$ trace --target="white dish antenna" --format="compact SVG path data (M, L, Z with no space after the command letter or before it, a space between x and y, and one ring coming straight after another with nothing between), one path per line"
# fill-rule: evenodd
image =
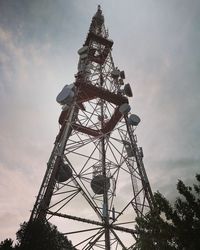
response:
M128 123L133 126L137 126L140 122L141 121L140 117L134 114L131 114L128 119Z
M58 95L56 99L57 102L62 105L69 104L72 102L74 96L73 87L74 89L74 84L69 84L71 85L65 85L64 87Z
M128 113L131 109L130 105L126 103L125 103L121 105L119 109L119 111L123 114L124 114Z
M80 55L84 54L88 52L88 46L84 46L78 50L78 54Z

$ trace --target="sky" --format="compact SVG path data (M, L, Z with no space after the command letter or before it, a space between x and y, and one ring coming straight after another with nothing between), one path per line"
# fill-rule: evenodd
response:
M114 40L112 55L116 66L125 71L126 75L126 81L131 84L134 96L130 101L132 112L140 116L141 122L136 131L139 146L143 146L145 166L153 192L159 191L172 201L176 196L176 184L179 178L189 184L193 183L195 174L199 173L200 159L199 151L200 147L200 119L199 115L200 105L200 24L200 1L196 0L126 0L122 1L118 0L37 0L33 1L21 0L0 0L0 152L0 240L10 237L14 239L20 223L28 220L46 168L46 163L50 155L55 138L58 132L58 119L61 109L55 100L57 95L63 86L74 82L74 75L77 71L78 57L77 51L84 43L91 19L97 9L97 5L101 4L110 38Z

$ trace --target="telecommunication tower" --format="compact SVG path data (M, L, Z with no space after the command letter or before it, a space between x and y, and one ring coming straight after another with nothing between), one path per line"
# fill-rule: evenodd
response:
M132 97L132 91L129 83L125 84L125 73L116 67L111 54L113 43L109 36L104 24L104 17L99 5L97 11L92 19L85 43L78 51L79 56L78 71L75 77L74 83L65 86L57 96L57 102L62 105L62 110L59 118L60 130L56 138L53 150L47 164L47 169L34 206L31 214L30 221L37 220L48 220L60 223L66 234L76 248L81 250L98 249L133 249L136 242L138 233L135 229L135 218L145 215L153 206L153 196L143 163L143 153L142 148L137 146L137 138L135 134L135 129L141 120L138 116L130 113L130 108L128 97Z

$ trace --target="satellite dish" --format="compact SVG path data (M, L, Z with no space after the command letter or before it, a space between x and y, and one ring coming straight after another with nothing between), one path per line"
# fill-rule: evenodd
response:
M59 182L64 182L71 178L72 176L72 171L69 165L67 164L61 163L61 166L60 164L58 172L56 176L56 180Z
M131 114L128 119L128 121L129 125L136 126L140 123L141 120L140 117L134 114Z
M85 53L87 53L88 50L88 46L84 46L78 50L78 54L81 55Z
M75 86L73 82L72 84L66 85L64 86L72 90L74 90Z
M106 185L106 191L108 191L110 187L110 179L107 177L102 176L104 175L98 175L94 177L93 178L91 182L91 187L94 193L99 195L104 194L104 188Z
M127 84L125 84L124 89L125 96L126 94L128 97L132 97L133 96L131 88L129 83Z
M65 85L64 87L58 95L56 99L57 102L62 105L66 104L70 104L72 101L74 96L73 87L74 89L74 84L69 84L71 85Z
M128 113L131 109L130 105L127 103L125 103L121 105L119 109L119 111L123 114L124 114Z

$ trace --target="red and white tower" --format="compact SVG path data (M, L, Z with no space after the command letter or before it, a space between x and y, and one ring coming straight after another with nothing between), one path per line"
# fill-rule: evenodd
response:
M138 116L130 113L131 109L128 99L132 97L132 92L130 84L125 84L125 73L116 67L111 54L113 42L109 37L104 25L104 17L99 5L98 9L92 20L85 43L78 51L79 56L78 71L75 77L74 83L65 86L57 97L57 102L62 105L62 111L59 118L60 130L56 138L54 147L47 165L47 169L33 209L30 220L53 220L54 224L58 221L66 225L65 233L77 249L85 250L92 249L132 249L136 242L138 233L134 226L136 217L144 216L153 206L153 196L145 170L143 162L143 153L142 148L137 146L137 139L134 132L141 119Z

